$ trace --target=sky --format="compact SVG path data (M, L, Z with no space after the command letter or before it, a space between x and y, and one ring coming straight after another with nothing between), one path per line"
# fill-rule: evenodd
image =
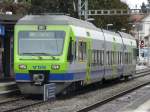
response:
M141 8L139 7L141 6L143 2L147 4L147 0L120 0L127 3L131 9Z

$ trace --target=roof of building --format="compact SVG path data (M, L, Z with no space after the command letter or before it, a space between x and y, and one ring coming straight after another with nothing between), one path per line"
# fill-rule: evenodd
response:
M24 24L35 25L74 25L82 27L84 27L92 29L96 29L96 28L92 23L81 20L71 17L63 15L28 15L20 19L17 23L17 24L21 24L26 25Z

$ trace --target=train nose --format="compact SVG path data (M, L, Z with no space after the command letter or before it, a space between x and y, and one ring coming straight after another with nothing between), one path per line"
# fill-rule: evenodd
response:
M42 84L44 81L44 74L33 74L33 80L35 85L42 85Z

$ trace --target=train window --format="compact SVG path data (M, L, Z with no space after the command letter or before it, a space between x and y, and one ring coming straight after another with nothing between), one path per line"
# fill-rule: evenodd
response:
M114 64L117 64L117 51L114 51Z
M132 64L133 52L131 54L131 64Z
M104 65L104 49L102 52L102 59L101 57L102 61L102 65Z
M112 54L111 51L108 51L108 65L111 65L111 58Z
M112 65L112 58L111 58L112 56L112 52L110 50L110 53L109 56L110 54L109 59L109 64Z
M108 51L108 66L110 63L110 51Z
M120 58L121 53L119 52L118 52L118 56L119 54L118 58L119 56L118 64L122 64L120 63L121 57Z
M125 53L125 64L127 64L127 53Z
M109 51L107 51L107 65L109 65Z
M119 62L120 56L119 58L120 54L121 53L117 52L117 56L118 60L117 58L117 64L119 64Z
M129 62L131 65L131 53L129 53Z
M119 64L121 64L121 52L119 52Z
M128 64L130 64L130 53L128 53Z
M86 60L86 50L87 52L86 47L86 42L83 42L83 60Z
M21 31L20 33L19 31L18 44L18 51L19 55L34 56L32 55L37 56L46 56L44 55L50 56L48 55L56 56L61 55L63 52L64 42L66 34L64 31Z
M114 50L112 53L112 64L115 64L115 57L114 59L115 55Z
M130 53L128 53L128 64L130 64Z
M99 61L100 59L99 56L100 58L99 52L101 51L97 50L97 65L99 65Z
M109 50L107 54L108 55L107 59L108 57L107 61L108 59L108 63L106 64L110 65L109 64Z
M95 50L94 55L94 64L97 64L97 50Z
M120 58L121 57L120 63L123 64L123 52L119 53L121 54Z
M74 46L74 60L76 60L77 53L76 49L77 51L77 43L75 41Z
M109 51L109 65L111 65L111 51Z
M103 65L104 63L104 51L102 49L100 52L100 65Z
M94 66L94 50L92 50L92 63Z
M102 65L102 59L101 61L102 55L102 53L100 49L99 51L99 65Z
M68 51L68 61L71 61L76 60L76 42L75 42L71 40L70 43Z
M68 53L67 60L71 62L73 61L73 42L74 41L70 40L68 49Z
M112 51L110 51L110 60L109 58L110 62L110 65L112 65Z
M118 64L121 64L121 60L120 62L121 58L121 54L122 53L118 52L119 56Z
M125 56L125 64L128 64L128 53L126 51Z
M78 52L79 60L82 61L86 60L86 42L79 42Z
M94 62L93 62L95 66L96 59L95 58L96 58L95 54L96 56L95 51L95 49L93 52L94 56Z
M130 65L132 62L132 58L131 60L132 56L131 54L132 54L130 51L129 55L130 63L129 61Z
M100 60L99 56L100 58L99 52L101 51L97 50L97 65L99 65Z
M118 64L118 53L119 52L115 51L115 64Z
M98 64L103 65L103 51L101 49L99 53L100 57L99 56L100 60L100 63Z

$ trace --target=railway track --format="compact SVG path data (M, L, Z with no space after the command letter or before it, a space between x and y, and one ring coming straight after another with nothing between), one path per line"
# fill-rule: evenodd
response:
M21 98L15 99L12 101L0 102L0 108L1 112L7 112L20 111L25 109L25 110L31 107L31 108L33 107L34 109L34 106L38 106L48 103L41 100L37 100L27 99L23 97ZM106 103L115 99L128 93L137 89L150 83L150 82L145 83L139 84L137 86L124 91L114 95L108 98L101 101L97 102L96 103L89 106L83 108L79 110L76 111L78 112L82 112L89 111L96 108L97 107L98 107L105 104ZM140 71L139 70L133 78L134 79L142 77L147 75L150 74L150 70L149 69L145 69L147 70Z
M106 98L101 101L99 101L93 104L78 110L76 111L79 112L87 112L99 107L111 101L120 97L133 91L142 87L150 84L150 80L149 82L141 83L142 84L137 84L137 85L126 90L122 91L117 94L115 94L110 97ZM137 74L133 77L134 79L142 77L150 74L150 70L149 69L145 69L147 70L144 70L140 72L136 73Z
M137 69L136 74L133 78L136 78L148 75L150 73L150 69L144 69L142 70L138 70Z
M18 111L25 108L40 104L44 103L43 102L42 100L35 100L34 98L34 100L26 98L27 97L18 97L20 98L16 98L9 100L0 102L0 112L9 112Z
M0 102L0 106L11 102L19 100L24 99L24 97L20 97L20 96L16 98L9 98L6 100L4 100Z

